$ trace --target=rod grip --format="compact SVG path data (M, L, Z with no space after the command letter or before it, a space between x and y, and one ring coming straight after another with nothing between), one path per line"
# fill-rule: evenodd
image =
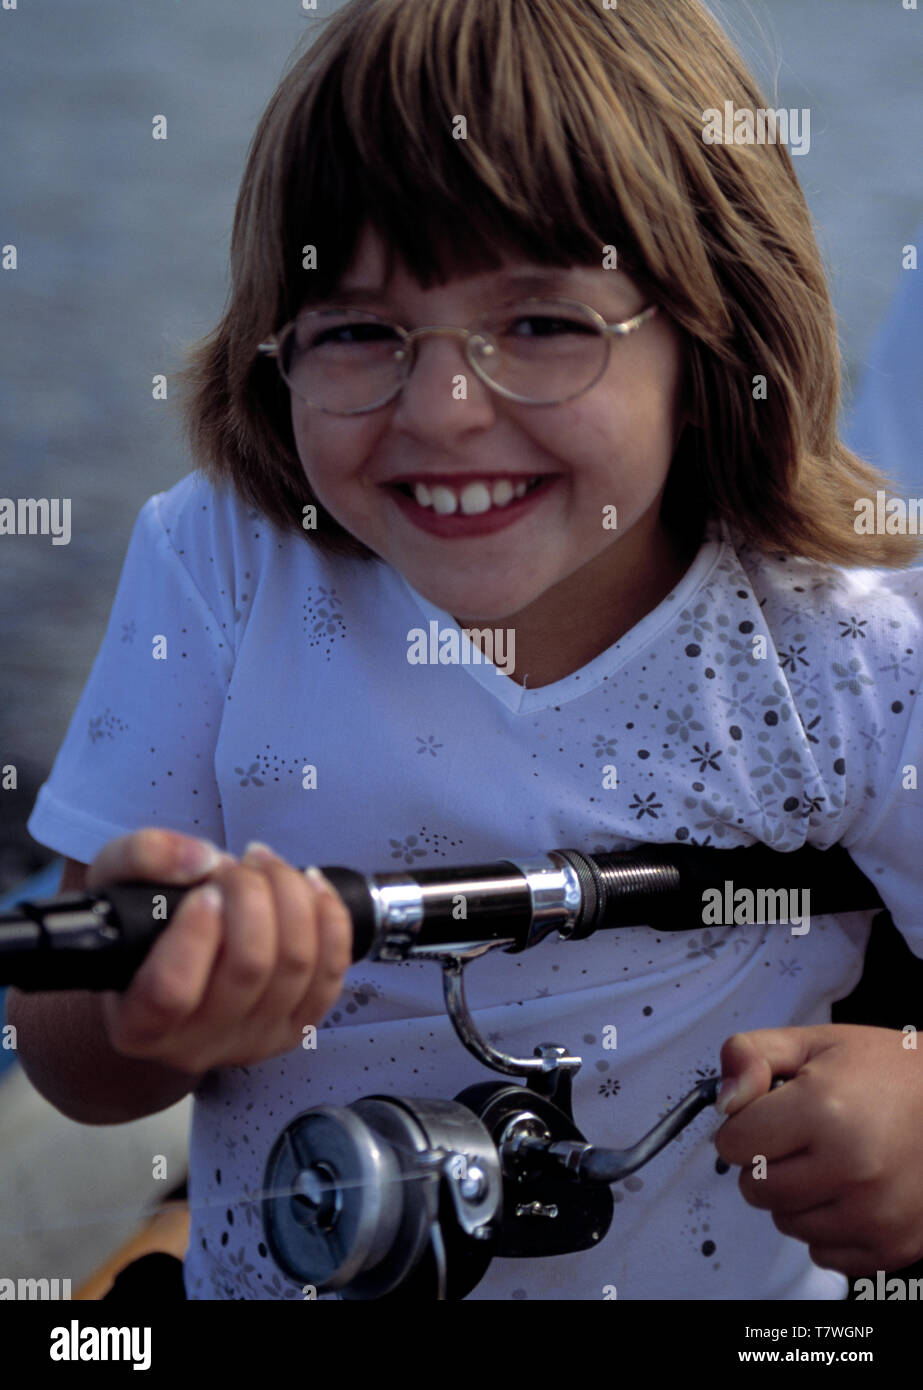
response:
M139 951L138 964L173 915L183 897L193 889L187 886L177 888L143 882L111 884L102 890L111 903L114 913L113 924L119 927L122 939L123 959L127 960ZM321 873L326 877L342 900L351 918L353 927L353 962L361 960L371 948L375 934L374 904L364 875L355 870L339 866L321 866ZM111 984L98 988L114 988Z
M139 880L109 884L101 888L18 902L12 924L4 923L3 949L0 953L0 984L12 983L23 992L85 990L124 991L184 899L197 885L169 885ZM321 869L349 911L353 925L353 962L362 959L372 946L375 934L374 904L365 877L353 869L334 866Z

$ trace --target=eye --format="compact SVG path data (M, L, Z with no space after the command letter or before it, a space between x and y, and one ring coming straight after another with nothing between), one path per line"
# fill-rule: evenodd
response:
M307 347L313 349L331 345L351 346L366 343L396 340L398 336L394 328L387 325L361 322L353 322L327 328L313 333L306 344Z
M557 315L539 314L525 314L510 320L504 331L518 337L549 337L564 334L595 334L595 328L586 322Z

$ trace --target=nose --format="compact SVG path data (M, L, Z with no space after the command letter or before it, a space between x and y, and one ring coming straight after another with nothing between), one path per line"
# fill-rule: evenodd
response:
M494 394L476 374L467 356L465 335L461 330L440 328L422 331L408 349L415 354L409 376L396 400L392 425L412 432L443 435L448 431L487 427L495 420L496 408Z

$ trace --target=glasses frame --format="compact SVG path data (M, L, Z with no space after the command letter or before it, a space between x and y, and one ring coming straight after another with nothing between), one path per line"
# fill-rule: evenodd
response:
M541 406L557 405L579 398L595 386L608 369L613 338L625 338L639 329L658 312L658 305L649 305L628 319L610 323L592 307L580 301L550 297L533 296L509 301L500 309L533 303L567 305L585 310L599 329L606 342L606 354L601 369L590 383L573 394L550 401L534 401L518 396L489 378L472 355L472 339L479 337L486 324L479 323L469 328L434 326L408 330L393 322L369 311L358 311L396 330L400 335L406 352L403 377L387 395L375 404L352 410L334 410L314 404L296 391L286 379L282 370L282 359L288 336L295 332L297 318L290 321L257 348L257 355L275 359L282 381L288 391L313 409L337 416L363 415L378 410L395 400L409 379L417 360L417 344L425 336L456 336L464 339L466 358L479 379L491 390L514 403ZM335 301L323 307L347 313L356 307L336 305Z

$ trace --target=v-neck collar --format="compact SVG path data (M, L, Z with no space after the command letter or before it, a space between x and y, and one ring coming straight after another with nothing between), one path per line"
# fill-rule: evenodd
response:
M692 564L677 584L658 604L615 643L578 670L553 683L534 689L519 684L508 676L471 643L452 615L437 607L417 592L399 572L394 571L428 623L435 623L440 634L450 632L457 643L462 668L489 693L513 713L524 714L559 706L588 693L614 674L641 650L650 645L706 580L718 562L723 548L730 540L724 521L713 519L707 522L703 542Z

